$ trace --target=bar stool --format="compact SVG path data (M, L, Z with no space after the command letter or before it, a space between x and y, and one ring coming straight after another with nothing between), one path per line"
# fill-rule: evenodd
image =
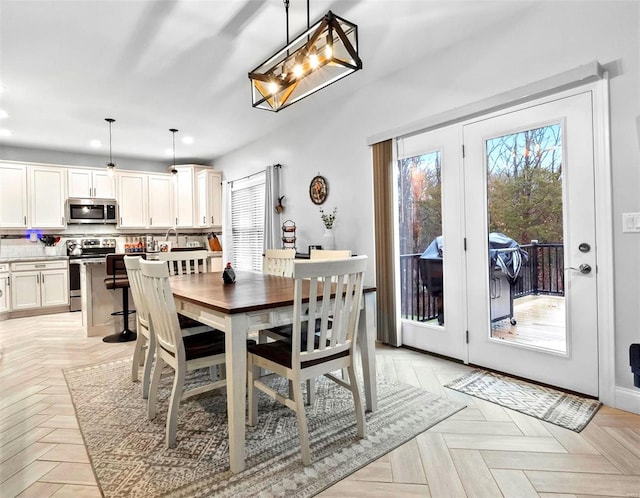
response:
M123 316L123 320L124 324L122 332L109 335L103 338L104 342L110 343L136 341L137 334L129 329L129 314L135 313L135 310L129 310L129 282L124 261L124 254L110 254L106 256L106 274L109 275L104 281L106 288L111 290L122 289L122 310L110 314L113 316Z

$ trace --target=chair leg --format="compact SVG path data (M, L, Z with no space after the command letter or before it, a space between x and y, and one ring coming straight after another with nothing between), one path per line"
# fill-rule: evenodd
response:
M348 374L350 389L353 395L354 399L355 410L357 426L357 437L361 439L366 437L366 429L363 406L361 401L360 392L356 380L355 368L351 365L346 369Z
M138 374L139 366L142 365L143 357L143 350L145 345L146 339L142 334L138 334L135 345L134 350L132 361L132 372L131 370L132 377L132 381L134 382L138 381Z
M307 389L307 404L309 405L313 405L315 401L315 379L309 379L306 381Z
M248 404L248 425L255 426L257 422L258 412L258 404L257 402L258 392L254 385L254 379L259 378L260 368L254 366L253 357L248 354L247 361L247 382Z
M174 381L167 414L166 431L166 443L167 447L172 448L176 446L176 433L178 410L180 402L182 397L185 377L185 372L183 368L179 368L175 370Z
M301 453L303 465L307 466L311 465L308 430L301 383L299 378L293 382L293 399L296 405L296 410L300 439Z
M143 370L142 389L143 399L148 399L149 395L151 372L154 357L154 353L156 348L154 338L153 340L153 333L151 337L147 346L146 356ZM143 335L139 333L139 336Z
M156 355L156 360L150 385L148 397L148 416L149 420L155 419L156 414L157 392L162 370L165 363L159 355Z

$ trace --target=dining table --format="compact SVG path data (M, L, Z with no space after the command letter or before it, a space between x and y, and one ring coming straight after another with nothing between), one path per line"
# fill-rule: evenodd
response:
M235 474L245 469L245 441L247 374L246 370L247 338L250 333L276 326L291 324L293 319L294 287L295 278L271 275L258 272L236 270L236 282L231 284L224 284L221 272L203 273L170 277L170 285L176 305L177 312L225 333L225 349L230 470ZM376 328L376 287L364 286L357 340L363 374L366 409L375 412L377 405L375 350Z

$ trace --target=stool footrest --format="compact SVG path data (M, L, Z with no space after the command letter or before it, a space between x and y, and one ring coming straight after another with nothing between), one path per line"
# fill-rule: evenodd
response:
M124 309L119 311L116 311L111 313L111 316L123 316L125 313ZM136 313L136 310L129 310L128 312L127 310L127 315L133 314Z

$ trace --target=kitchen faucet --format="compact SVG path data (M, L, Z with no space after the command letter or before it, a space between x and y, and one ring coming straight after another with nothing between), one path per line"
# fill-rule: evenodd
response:
M178 247L178 234L176 229L174 228L169 228L166 233L165 236L165 241L168 241L169 239L169 234L172 230L174 232L175 238L175 247Z

